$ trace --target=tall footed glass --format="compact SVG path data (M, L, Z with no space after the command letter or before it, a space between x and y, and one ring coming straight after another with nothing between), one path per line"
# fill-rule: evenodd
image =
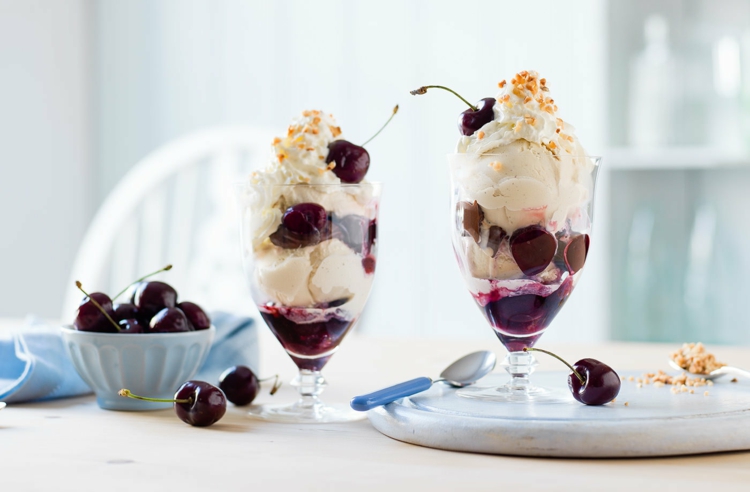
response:
M299 369L299 374L291 383L299 391L300 399L294 404L253 406L250 411L251 415L267 420L303 423L338 422L361 419L363 414L351 410L348 405L334 406L323 404L319 397L326 385L321 371L359 317L369 296L377 260L377 223L381 185L376 183L314 185L310 184L277 185L273 184L238 184L238 193L241 210L241 236L244 270L250 286L252 297L267 325Z
M448 156L452 188L452 241L457 261L470 293L508 353L502 365L510 375L510 382L500 387L483 387L479 385L458 390L460 396L498 401L516 401L555 400L562 396L531 384L530 377L537 365L535 356L523 350L534 346L570 296L582 273L590 245L595 181L600 162L598 157L559 155L548 153L521 152L501 154L452 154Z

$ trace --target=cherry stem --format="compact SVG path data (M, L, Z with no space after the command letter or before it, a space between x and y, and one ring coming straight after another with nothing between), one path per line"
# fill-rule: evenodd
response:
M566 361L560 357L553 353L542 349L534 348L530 348L528 347L523 349L524 352L533 351L544 353L555 358L565 364L577 377L581 383L585 385L586 381L580 373L571 365Z
M383 129L387 126L399 110L399 106L397 104L393 109L391 116L388 119L382 127L371 137L361 145L363 147L368 143L371 141L381 133Z
M410 91L410 94L415 95L422 95L427 93L427 89L434 88L442 89L452 93L460 99L470 107L474 111L478 111L478 107L475 106L470 103L464 98L459 94L453 90L447 87L438 85L430 85L426 86L423 86L415 90Z
M88 298L102 313L113 325L118 331L121 331L121 327L115 322L101 305L90 295L83 289L80 281L76 281L75 284L78 289L88 297Z
M170 264L154 272L148 274L136 280L130 284L112 298L112 302L128 290L132 286L143 281L148 278L161 272L168 271L172 269L172 265Z
M192 404L192 398L184 399L164 399L145 397L133 394L128 389L124 389L119 390L118 395L124 397L146 401L156 402L173 403L185 403Z
M279 381L279 375L277 374L275 375L267 378L261 379L258 381L263 382L268 381L272 379L274 379L274 383L269 393L270 395L274 395L282 385L283 383Z

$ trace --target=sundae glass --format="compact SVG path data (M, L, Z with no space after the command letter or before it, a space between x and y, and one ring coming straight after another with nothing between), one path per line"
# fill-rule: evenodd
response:
M268 420L309 423L349 421L363 417L346 406L336 407L325 405L318 399L326 384L321 371L362 312L371 289L377 258L377 221L381 185L363 181L369 165L369 156L365 149L337 137L341 134L332 117L317 111L306 111L290 125L287 137L274 139L274 153L270 164L265 170L253 174L247 182L239 184L237 192L241 211L241 237L244 268L253 299L267 325L300 370L292 384L300 392L300 400L290 405L265 405L251 407L250 415Z
M565 303L580 279L590 244L595 180L600 158L588 156L574 134L574 128L556 116L557 107L549 95L546 80L533 71L518 73L510 82L499 82L500 92L495 98L485 98L462 115L458 125L462 134L455 153L448 156L452 187L452 242L460 269L471 294L499 339L509 352L502 365L512 377L503 387L470 387L457 391L461 396L502 401L525 401L558 398L554 393L530 385L529 377L537 364L533 355L523 349L533 347Z

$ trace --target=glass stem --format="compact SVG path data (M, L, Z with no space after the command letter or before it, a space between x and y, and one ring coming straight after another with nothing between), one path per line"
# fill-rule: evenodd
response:
M507 383L506 387L514 392L525 394L529 392L532 388L529 378L534 371L538 364L534 356L530 352L518 351L508 353L501 365L511 375L511 380Z
M323 405L318 397L324 390L327 383L325 379L319 371L313 371L306 369L300 369L299 373L295 379L291 382L292 386L296 387L301 397L297 402L297 406L304 408L315 409Z

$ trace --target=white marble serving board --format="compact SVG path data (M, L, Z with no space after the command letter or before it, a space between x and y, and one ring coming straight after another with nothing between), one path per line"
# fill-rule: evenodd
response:
M535 373L531 379L535 384L558 391L567 398L561 403L539 402L534 403L492 402L458 397L453 389L441 383L436 384L429 390L368 412L369 419L377 430L392 438L414 444L448 450L522 456L603 458L684 455L750 449L750 381L730 382L731 377L725 377L711 386L695 388L695 394L684 393L672 394L670 386L658 387L648 384L639 389L635 382L623 381L621 391L615 402L602 406L585 406L574 400L567 389L567 374L560 372ZM509 377L504 374L492 374L479 382L479 386L502 385ZM621 375L638 377L642 373L630 372Z

